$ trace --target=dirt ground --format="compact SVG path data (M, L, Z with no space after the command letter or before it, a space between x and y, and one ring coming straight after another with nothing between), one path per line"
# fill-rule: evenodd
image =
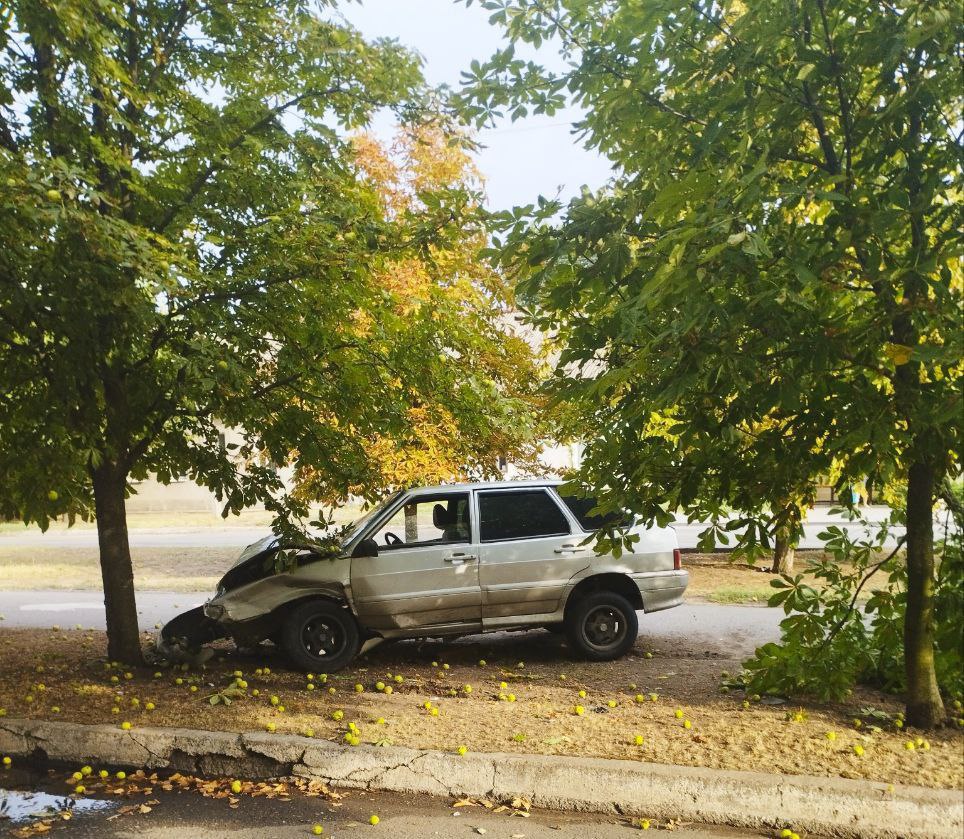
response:
M957 726L930 733L897 730L895 722L899 706L894 697L861 688L844 704L769 705L720 688L722 674L740 669L723 649L694 649L684 637L667 649L638 647L621 661L601 664L573 661L561 637L540 631L453 642L404 642L376 648L348 671L314 678L287 670L283 657L270 644L247 656L225 647L219 657L200 670L108 667L103 660L104 634L78 631L0 630L0 706L6 715L140 726L178 726L230 730L271 730L340 740L356 726L359 742L437 749L579 755L792 774L812 774L961 789L964 785L964 732ZM247 685L229 706L210 703L210 697L233 682L237 671Z

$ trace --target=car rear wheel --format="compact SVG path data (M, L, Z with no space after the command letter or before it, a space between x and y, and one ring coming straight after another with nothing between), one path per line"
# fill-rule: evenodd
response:
M304 603L294 608L285 619L281 634L282 646L294 665L304 671L331 672L344 668L355 656L360 646L360 637L357 624L349 610L333 602L322 600L317 600Z
M596 661L607 661L622 657L634 644L638 634L638 619L632 604L618 593L604 591L596 591L581 597L571 608L566 618L565 626L568 642L585 658Z

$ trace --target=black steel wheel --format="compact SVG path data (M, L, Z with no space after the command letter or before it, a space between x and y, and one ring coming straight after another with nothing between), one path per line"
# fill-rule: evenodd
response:
M355 656L360 646L360 636L357 623L348 609L331 601L317 600L304 603L294 608L285 619L282 629L282 645L294 665L303 670L311 672L333 672L344 668Z
M597 661L613 660L622 656L634 645L638 634L638 621L635 609L624 597L613 592L597 591L581 597L570 609L567 615L565 625L567 637L571 645L584 657Z

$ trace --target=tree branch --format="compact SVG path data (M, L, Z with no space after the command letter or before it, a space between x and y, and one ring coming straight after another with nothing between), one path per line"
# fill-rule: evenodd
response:
M0 146L5 148L14 153L19 152L19 146L13 134L9 123L5 116L0 111Z
M885 564L896 555L906 542L906 535L900 538L891 553L872 567L858 585L855 591L845 614L832 628L816 652L816 656L821 655L846 622L848 616L853 612L856 601L863 587L876 572Z
M847 178L845 191L848 195L853 185L852 158L852 129L850 109L850 104L844 91L842 69L834 45L826 12L825 0L816 0L820 13L825 42L829 56L837 94L841 123L843 131L846 174Z
M311 90L293 97L285 102L270 109L259 119L238 134L226 147L227 152L234 151L255 132L265 127L282 113L308 99L328 96L343 90L339 85L322 90ZM220 162L211 162L198 173L180 200L173 202L154 227L155 231L161 233L165 231L180 211L189 205L205 186L213 174L224 168L227 164Z

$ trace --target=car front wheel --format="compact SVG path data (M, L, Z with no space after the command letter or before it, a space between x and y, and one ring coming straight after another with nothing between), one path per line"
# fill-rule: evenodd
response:
M571 608L565 622L566 635L570 644L584 657L596 661L607 661L622 657L634 644L638 634L638 621L636 612L631 603L619 594L605 591L596 591L581 597Z
M333 672L344 668L356 655L360 646L360 636L357 624L349 610L330 601L318 600L304 603L294 608L285 619L281 634L282 645L294 665L302 670L312 672Z

